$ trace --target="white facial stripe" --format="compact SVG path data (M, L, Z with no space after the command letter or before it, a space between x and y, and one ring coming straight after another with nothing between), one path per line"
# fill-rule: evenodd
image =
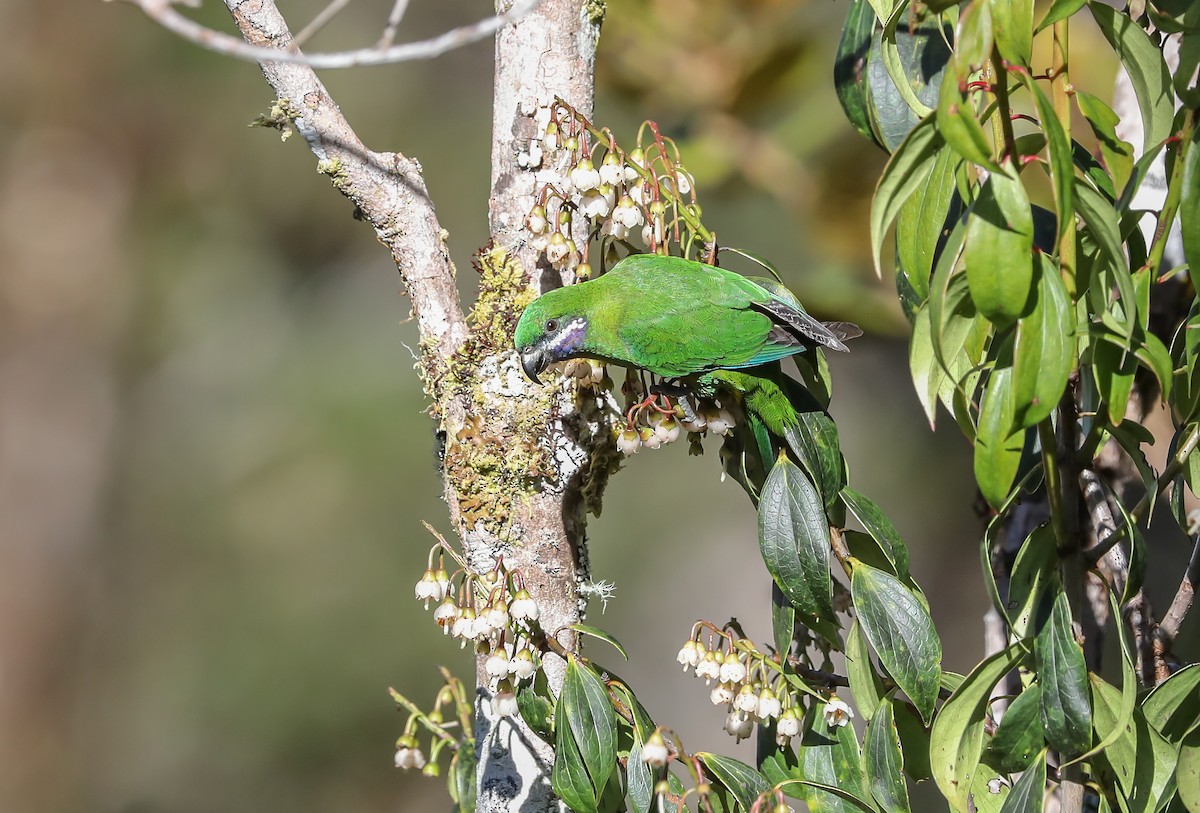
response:
M550 337L546 347L554 356L577 351L582 347L587 322L581 317L574 317L554 335Z

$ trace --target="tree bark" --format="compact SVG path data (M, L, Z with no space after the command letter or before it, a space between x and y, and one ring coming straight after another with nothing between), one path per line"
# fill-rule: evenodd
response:
M541 628L571 649L575 636L568 628L583 616L579 585L588 576L585 544L586 512L596 512L615 459L606 404L582 398L573 380L552 374L541 387L526 381L512 346L512 332L521 307L539 293L572 281L554 272L523 239L524 221L544 185L562 184L569 167L562 161L522 169L516 158L540 134L534 112L561 98L586 115L592 108L594 54L604 7L598 0L546 0L497 34L490 216L492 244L479 253L480 297L469 316L462 315L443 231L425 188L419 163L400 154L371 152L358 139L311 68L299 63L263 62L261 68L279 100L265 122L299 131L318 160L318 167L353 204L390 250L410 294L421 337L419 369L444 448L444 496L472 570L484 574L502 561L509 571L518 570L540 607ZM477 660L477 810L534 813L561 808L549 785L554 750L518 718L495 718L482 653ZM293 38L272 0L225 0L243 36L252 44L289 48ZM560 688L566 663L549 653L542 661L553 690ZM501 0L496 10L505 12L512 3Z

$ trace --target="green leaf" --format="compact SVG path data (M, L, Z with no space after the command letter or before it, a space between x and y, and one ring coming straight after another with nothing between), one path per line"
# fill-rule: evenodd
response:
M979 312L997 325L1006 325L1028 312L1033 288L1033 224L1029 202L1023 185L1007 160L1004 171L990 174L970 212L964 255L967 277L971 295Z
M974 106L961 89L957 81L942 81L936 115L938 128L946 143L963 158L986 168L992 172L1002 171L991 155L991 145L977 117Z
M1043 753L1034 763L1032 767L1024 772L1014 785L1000 810L1003 813L1040 813L1043 809L1043 801L1046 788L1046 761Z
M722 785L728 789L743 810L748 811L753 807L756 799L763 794L770 791L771 785L759 772L750 766L735 759L706 752L698 752L696 756Z
M1128 263L1124 252L1117 213L1112 204L1101 195L1086 184L1081 183L1076 185L1075 205L1078 212L1090 230L1090 234L1096 241L1107 264L1116 269L1122 269L1128 277Z
M798 423L785 429L785 438L789 446L817 485L826 509L834 504L844 483L845 464L841 453L836 423L813 401L809 409L797 408Z
M556 757L551 779L554 792L577 813L595 813L600 796L616 766L616 720L604 683L592 668L581 663L575 656L570 655L562 689L555 708Z
M772 582L772 628L777 652L786 653L790 651L795 633L795 608L779 588L778 584Z
M867 0L851 0L835 57L834 70L834 84L837 97L848 120L860 134L880 146L884 146L872 130L869 108L866 62L871 48L872 34L875 28L876 14Z
M869 535L877 541L895 567L896 575L902 579L908 577L909 557L905 544L891 521L874 502L850 486L845 486L841 493L842 500L847 509Z
M1057 235L1060 240L1074 227L1074 168L1072 144L1058 118L1050 100L1028 73L1021 72L1018 76L1034 96L1041 125L1047 137L1050 173L1055 193L1055 208L1057 221Z
M1200 721L1200 663L1193 663L1186 666L1153 689L1143 702L1141 707L1147 722L1170 742L1175 743L1181 741L1186 733Z
M863 745L863 759L867 785L877 803L885 813L907 813L910 809L906 782L902 772L903 758L891 702L886 700L879 704L868 723Z
M855 619L846 640L846 667L849 686L857 707L864 717L871 717L883 698L885 693L882 681L870 658L867 641L859 621Z
M540 669L534 682L521 685L517 692L518 709L522 718L534 732L548 739L553 732L553 716L554 706L543 674Z
M768 570L785 595L796 606L801 622L833 619L831 577L829 569L830 550L830 536L823 503L815 488L802 471L782 455L772 469L764 484L758 509L760 550Z
M935 262L945 248L946 238L961 214L962 202L956 191L956 177L961 161L953 150L942 150L938 154L923 182L901 207L896 220L897 262L920 302L929 297L929 282Z
M1097 97L1076 89L1075 97L1081 111L1089 123L1098 141L1105 164L1112 177L1113 185L1118 189L1124 188L1130 177L1134 160L1134 152L1131 144L1119 138L1116 132L1116 127L1120 119L1110 107Z
M451 760L449 774L447 778L448 792L454 804L454 813L473 813L476 809L476 772L477 762L474 747L466 747L456 750Z
M1179 212L1180 226L1185 257L1188 263L1190 276L1194 289L1200 291L1200 129L1196 129L1193 133L1184 161Z
M1110 783L1115 779L1118 788L1125 800L1127 811L1155 811L1165 802L1177 759L1176 749L1147 723L1141 709L1135 709L1130 722L1121 727L1120 718L1121 697L1117 689L1093 674L1089 676L1092 690L1095 730L1102 739L1107 739L1112 732L1119 729L1120 733L1106 750L1093 759L1093 770L1099 769L1101 782Z
M969 674L964 682L945 703L933 723L930 746L930 767L935 782L954 810L967 813L970 805L969 800L972 778L980 765L987 707L992 689L1005 674L1017 665L1024 655L1020 643L1015 643L986 659Z
M1086 4L1086 0L1053 0L1044 18L1038 25L1035 34L1043 30L1059 20L1064 19L1073 15Z
M932 341L931 310L928 305L922 305L917 312L913 324L913 330L909 342L909 362L911 375L917 395L932 430L935 426L938 397L945 373L935 354Z
M1129 75L1139 107L1144 129L1143 151L1148 151L1151 146L1160 143L1169 136L1174 115L1174 99L1171 76L1159 48L1145 31L1125 14L1100 2L1093 0L1088 5L1102 32L1116 52Z
M1004 714L1000 724L987 747L986 761L1002 773L1014 773L1026 770L1045 747L1041 718L1041 685L1034 683L1017 696Z
M898 5L896 11L886 19L881 18L884 22L880 45L882 61L893 84L899 92L901 97L917 118L924 118L933 110L918 97L912 85L906 70L908 66L900 53L897 40L897 28L900 17L899 11L907 4L906 0Z
M1030 63L1032 47L1033 13L1034 5L1033 0L993 0L992 7L996 45L1004 59L1011 64L1028 67Z
M1087 687L1087 667L1082 649L1075 639L1072 630L1071 612L1065 593L1060 587L1053 597L1048 619L1034 640L1034 655L1041 686L1041 716L1044 734L1051 748L1073 756L1084 752L1090 744L1092 730L1091 711Z
M909 703L894 705L895 720L904 758L904 768L906 775L916 783L932 777L930 762L930 733L928 728L924 726L916 712Z
M1114 426L1118 426L1124 420L1127 406L1131 394L1137 366L1137 357L1132 353L1107 341L1095 341L1092 350L1092 367L1097 387L1107 409L1108 420Z
M1046 254L1041 256L1036 302L1030 315L1020 320L1016 329L1012 382L1014 405L1014 429L1032 427L1052 413L1065 390L1074 362L1075 340L1073 333L1074 321L1070 299L1058 270Z
M863 780L858 741L851 725L828 727L824 720L824 704L814 703L806 717L806 727L791 778L840 789L848 796L832 795L825 789L807 791L804 800L809 803L810 809L839 813L858 807L871 810L867 801L870 797Z
M945 144L935 125L935 118L928 117L914 128L892 156L879 179L872 202L870 219L873 263L877 274L882 274L881 255L883 242L889 228L898 215L901 207L928 177L931 168Z
M1019 467L1024 443L1024 432L1011 430L1014 425L1013 368L997 368L991 374L981 408L975 443L974 466L975 478L982 494L989 504L997 508L1007 500Z
M1058 558L1054 533L1050 525L1046 524L1034 529L1018 551L1010 576L1008 610L1009 625L1017 638L1032 637L1034 615L1047 586L1056 578Z
M1097 754L1103 753L1126 729L1132 717L1137 701L1138 681L1128 640L1128 633L1124 625L1120 623L1117 627L1120 646L1122 677L1120 705L1117 709L1117 719L1106 735L1095 737L1096 741L1088 751L1065 764L1085 761ZM1112 612L1119 618L1121 607L1126 602L1120 601L1116 595L1109 591L1109 602Z
M1176 770L1176 777L1179 799L1190 813L1200 813L1200 729L1194 729L1181 744Z
M625 660L628 660L628 655L625 649L616 638L606 631L593 626L581 623L570 624L568 628L580 633L580 634L598 639L607 643L617 650Z
M646 740L655 727L653 720L626 684L618 678L613 686L613 691L624 703L629 710L632 721L630 734L632 741L627 761L626 776L627 792L633 813L648 813L654 798L655 777L649 766L641 760L641 751ZM671 774L672 785L677 782Z
M964 79L971 71L982 68L991 57L993 46L993 24L990 0L974 0L961 10L958 23L959 35L956 43L957 79Z
M901 690L907 694L925 721L931 720L938 694L942 648L928 610L922 601L895 577L888 573L860 562L854 562L851 577L851 595L863 631L874 649L883 667Z

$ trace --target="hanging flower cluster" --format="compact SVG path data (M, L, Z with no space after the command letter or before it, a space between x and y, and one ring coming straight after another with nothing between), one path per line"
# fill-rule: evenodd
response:
M683 165L676 142L662 135L653 121L644 123L631 150L622 149L611 131L598 129L571 107L560 100L537 108L532 113L538 135L517 160L525 168L536 169L548 161L564 169L565 180L557 185L544 186L525 222L533 245L553 267L585 280L593 274L593 262L599 257L601 272L627 254L642 251L668 254L672 243L680 244L686 254L713 241L714 236L700 223L692 173Z
M804 710L800 695L783 671L779 657L765 655L753 642L727 629L721 630L705 622L698 622L677 656L677 662L713 687L710 693L712 704L727 708L725 730L739 741L752 735L755 723L766 724L775 721L776 738L779 746L785 746L801 732ZM854 714L849 706L831 694L824 708L824 719L830 727L845 725ZM708 630L707 643L702 640L704 629ZM812 690L806 689L807 694L816 694Z
M434 619L447 635L457 638L464 647L471 642L478 654L486 655L485 666L493 691L493 711L501 717L516 713L515 684L532 679L541 663L535 641L543 637L538 622L540 611L538 604L525 587L522 572L509 569L499 560L488 573L478 574L468 568L464 559L435 531L438 541L430 550L427 569L415 587L415 596L428 607L435 602ZM459 566L452 575L446 570L445 559L448 555Z
M456 765L460 753L468 754L473 760L474 741L472 723L474 712L472 701L473 693L469 692L461 681L442 668L444 684L439 690L432 709L426 712L393 688L388 691L400 710L409 713L402 733L395 743L394 763L396 768L408 770L416 769L428 776L437 776L440 772L439 759L443 751L451 752L451 769ZM428 757L419 740L426 734L429 740Z
M732 432L735 422L735 415L715 400L701 399L691 395L682 396L675 400L653 393L647 396L644 385L638 376L629 376L623 389L627 408L624 422L615 428L617 448L626 456L634 455L643 448L656 449L687 436L693 454L701 453L700 439L708 435L726 436Z

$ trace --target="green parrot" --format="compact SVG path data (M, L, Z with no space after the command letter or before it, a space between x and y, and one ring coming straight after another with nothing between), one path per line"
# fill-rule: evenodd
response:
M549 364L582 356L639 369L693 388L706 397L722 390L733 393L741 403L763 469L769 469L778 448L798 422L797 410L821 409L804 388L783 373L778 363L781 359L819 347L846 352L845 340L862 334L856 326L845 323L824 324L811 317L784 287L766 279L761 284L740 274L683 258L643 254L628 256L599 278L548 292L527 307L516 326L514 343L525 372L534 382ZM742 448L750 447L749 438L740 438Z

